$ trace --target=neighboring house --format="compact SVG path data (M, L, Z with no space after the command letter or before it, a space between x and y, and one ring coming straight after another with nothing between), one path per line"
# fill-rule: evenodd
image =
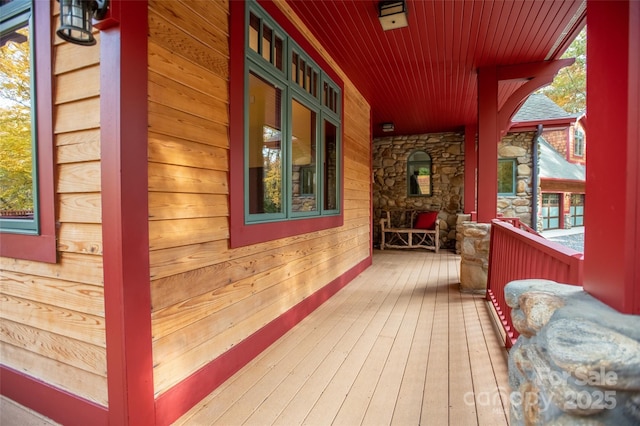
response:
M544 137L540 137L538 141L539 157L539 177L541 198L539 201L538 230L569 228L584 225L585 187L586 171L584 165L572 163L568 161L546 141Z
M584 225L586 142L586 136L578 115L568 113L543 94L531 94L512 119L511 131L501 140L499 152L499 187L498 210L505 216L517 216L525 223L538 230L571 228ZM537 156L537 167L532 167ZM533 146L533 140L537 140L537 146Z

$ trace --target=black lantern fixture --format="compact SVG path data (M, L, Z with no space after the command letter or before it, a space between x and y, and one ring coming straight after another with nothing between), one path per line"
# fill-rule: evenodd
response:
M67 41L77 44L87 46L94 45L96 41L92 33L92 19L103 19L106 15L108 7L108 0L58 0L60 3L60 26L56 32L58 36Z

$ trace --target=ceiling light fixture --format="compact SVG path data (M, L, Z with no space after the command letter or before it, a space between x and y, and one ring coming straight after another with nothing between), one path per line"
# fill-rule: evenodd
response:
M394 0L392 1L382 1L378 3L379 20L384 31L400 28L408 26L406 4L404 0Z

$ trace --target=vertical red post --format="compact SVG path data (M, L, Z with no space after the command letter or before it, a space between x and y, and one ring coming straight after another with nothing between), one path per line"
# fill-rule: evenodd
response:
M112 0L109 22L100 34L100 70L101 166L104 284L109 425L155 425L155 410L152 349L148 222L147 127L147 1Z
M584 289L588 292L622 313L640 314L640 205L640 127L640 80L640 2L629 0L611 2L588 0L589 23L587 27L588 41L587 49L588 61L587 76L587 109L589 117L589 147L586 187Z
M464 167L464 197L463 201L464 207L464 212L468 214L476 210L476 200L477 188L476 184L477 164L476 136L477 132L477 125L467 125L465 128L464 155L465 160Z
M495 66L480 68L478 72L478 189L477 209L478 213L477 222L489 223L496 216L497 208L497 183L498 141L499 137L498 120L498 81L497 70Z

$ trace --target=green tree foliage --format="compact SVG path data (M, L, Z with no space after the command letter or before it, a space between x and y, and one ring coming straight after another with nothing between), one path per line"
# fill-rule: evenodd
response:
M562 58L575 58L575 63L568 67L561 69L551 85L544 88L542 92L565 110L571 113L576 113L586 111L586 46L587 40L585 27L578 35L574 41L565 52Z
M13 40L0 47L0 210L33 210L32 175L32 146L30 53L27 27L19 30Z

